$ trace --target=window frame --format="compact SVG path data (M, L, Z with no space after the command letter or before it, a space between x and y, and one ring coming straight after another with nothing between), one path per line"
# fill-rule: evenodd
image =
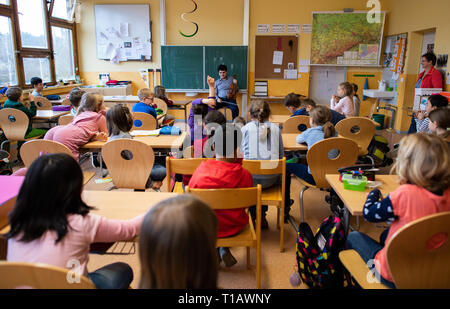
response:
M58 27L72 30L72 40L74 64L74 70L75 76L79 75L78 63L77 36L75 20L70 21L60 18L52 17L52 12L54 4L54 0L48 0L49 4L46 0L39 0L43 3L45 23L45 28L47 39L47 48L36 48L22 47L21 35L20 30L18 11L17 0L10 0L10 4L6 5L0 4L0 16L5 16L11 18L13 42L15 53L15 62L18 85L16 85L24 89L28 89L32 88L30 84L26 84L25 79L25 75L23 63L23 58L44 58L48 57L50 68L50 77L51 81L46 83L46 85L57 85L54 54L52 32L52 27Z

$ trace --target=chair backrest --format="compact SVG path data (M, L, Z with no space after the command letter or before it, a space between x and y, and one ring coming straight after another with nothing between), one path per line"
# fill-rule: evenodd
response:
M65 153L69 155L73 156L72 152L68 147L61 143L54 141L48 140L39 139L33 140L27 142L23 144L20 150L20 154L22 159L24 163L27 168L33 163L33 161L39 157L41 152L50 153Z
M35 96L33 100L34 100L34 104L35 103L38 110L52 110L52 104L47 98L43 97Z
M367 150L368 147L374 135L375 131L375 125L372 120L365 117L347 117L349 118L343 119L336 124L336 130L340 136L353 140L360 146L362 150ZM359 127L359 131L354 133L351 131L354 126Z
M395 284L397 288L406 289L450 289L450 212L443 212L421 218L412 222L404 226L396 232L387 245L386 252L388 265Z
M172 174L177 174L192 175L201 163L207 160L216 160L213 158L188 158L178 159L170 158L170 156L166 156L166 165L167 175L169 176ZM170 181L167 181L167 192L171 192L171 187Z
M166 115L168 110L168 108L166 102L163 100L158 98L154 98L154 102L157 106L157 108L162 109L164 113L164 115Z
M39 263L34 263L10 262L2 261L0 264L0 289L28 288L45 289L96 289L95 285L86 277L82 275L78 276L66 269Z
M0 125L5 135L8 140L16 141L20 141L24 140L24 137L28 128L29 122L29 118L25 113L20 110L11 108L5 108L0 110Z
M73 115L62 115L64 116L60 116L58 120L58 125L66 125L70 123L71 123L74 117Z
M298 116L291 117L283 123L282 128L282 133L301 133L307 129L308 128L310 128L310 116L300 115Z
M131 130L155 130L157 126L157 123L155 118L151 115L146 113L140 112L132 112L133 122L133 126ZM141 124L140 126L138 125Z
M64 98L61 104L62 105L71 105L71 103L69 99L68 98Z
M102 156L108 169L110 175L114 184L117 188L146 189L146 185L154 163L154 153L152 147L140 141L129 139L118 139L107 142L102 149Z
M337 170L342 167L354 165L357 159L359 151L358 146L353 140L345 138L338 138L334 137L325 139L314 144L307 152L307 161L313 177L316 183L316 186L320 188L328 188L329 185L325 177L326 174L338 174ZM339 155L335 159L330 159L328 155L331 149L336 149L339 151Z

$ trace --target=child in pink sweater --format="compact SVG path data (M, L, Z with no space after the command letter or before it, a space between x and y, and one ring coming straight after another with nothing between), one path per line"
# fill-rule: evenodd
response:
M353 94L354 90L353 85L347 82L344 82L339 85L337 89L337 96L333 95L330 102L330 108L342 114L347 117L355 115L353 98Z
M105 109L102 95L95 93L85 93L82 97L80 105L78 109L77 114L71 123L67 125L54 127L47 132L44 139L56 141L66 145L72 152L75 158L78 159L79 152L79 148L92 140L107 141L107 130L105 114Z
M132 239L139 233L144 215L136 217L127 221L111 220L89 213L93 208L84 203L81 196L83 181L83 175L78 163L70 156L66 154L49 154L41 156L33 162L28 171L17 198L16 204L9 216L10 232L5 235L8 239L7 261L19 262L42 263L72 270L75 276L87 275L98 288L128 288L133 278L133 273L130 267L124 263L114 263L90 273L86 270L89 259L89 249L92 242L113 242ZM52 188L51 195L47 189Z

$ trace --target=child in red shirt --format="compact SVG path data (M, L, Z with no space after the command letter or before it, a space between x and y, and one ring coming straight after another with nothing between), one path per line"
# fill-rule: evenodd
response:
M253 186L253 178L249 171L242 167L242 160L238 160L238 146L241 144L242 136L240 129L233 124L225 124L216 129L214 136L214 148L216 155L216 160L208 160L201 163L194 173L189 183L189 187L194 188L210 189L221 188L244 188ZM219 223L218 237L228 237L238 233L249 223L249 218L244 208L240 209L226 210L215 210ZM219 253L221 258L227 267L233 266L236 262L228 248L219 248Z

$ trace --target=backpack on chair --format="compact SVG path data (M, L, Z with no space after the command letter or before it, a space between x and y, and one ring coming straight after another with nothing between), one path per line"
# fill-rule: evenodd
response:
M298 272L303 282L310 288L343 288L345 278L348 282L349 276L345 276L345 270L339 259L339 252L345 247L345 234L341 219L335 216L329 216L323 221L315 236L309 225L304 222L299 225L299 230L297 238L296 254L297 260Z

